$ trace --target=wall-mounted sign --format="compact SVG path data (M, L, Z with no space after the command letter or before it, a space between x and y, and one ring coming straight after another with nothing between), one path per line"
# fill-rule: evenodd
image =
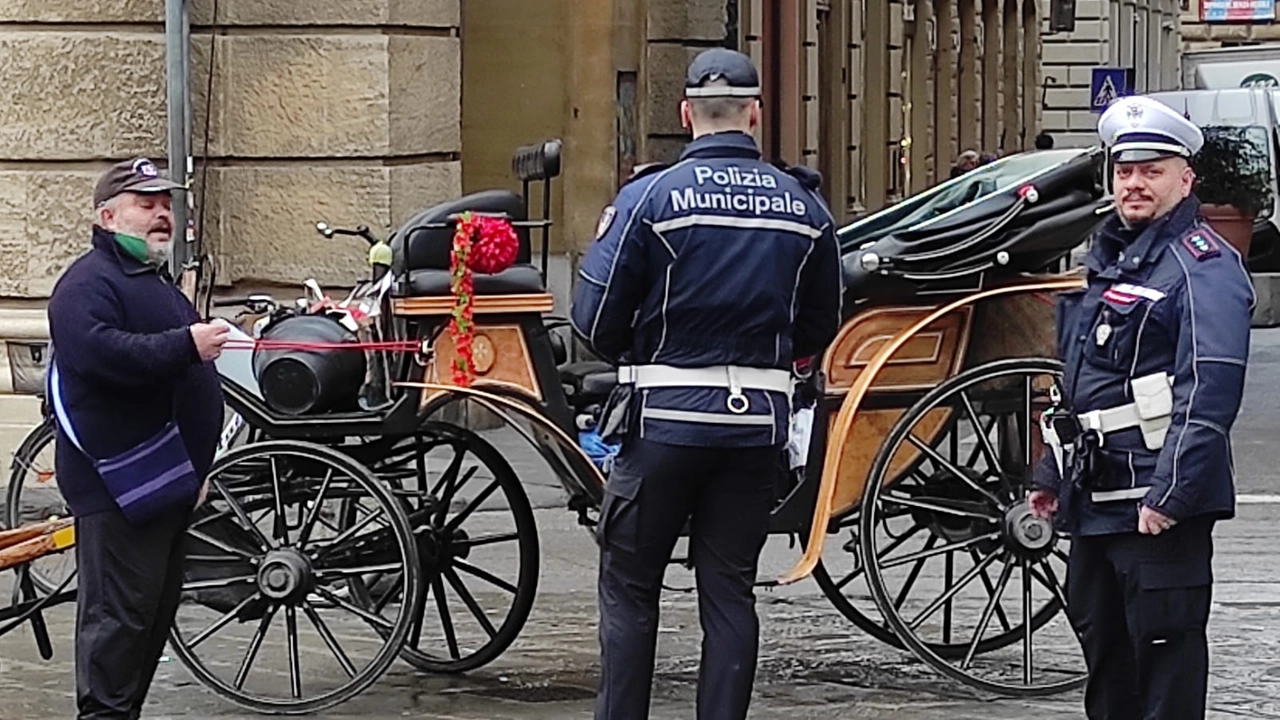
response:
M1132 94L1134 75L1133 68L1103 67L1094 67L1091 72L1090 105L1092 110L1097 113L1101 113L1113 102L1120 97Z
M1276 19L1275 0L1200 0L1200 21L1205 22L1250 21L1271 21Z

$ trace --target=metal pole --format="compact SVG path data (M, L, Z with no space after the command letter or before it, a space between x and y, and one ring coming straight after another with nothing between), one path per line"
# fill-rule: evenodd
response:
M170 177L185 186L190 176L188 170L190 123L188 107L189 29L186 0L165 0L165 11L168 132L168 165ZM180 277L182 269L190 257L191 247L188 242L189 194L185 189L173 193L174 238L170 269L175 280Z

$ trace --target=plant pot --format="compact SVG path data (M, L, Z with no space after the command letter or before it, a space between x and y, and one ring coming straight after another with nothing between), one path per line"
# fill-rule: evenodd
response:
M1235 206L1206 204L1201 206L1201 214L1213 230L1240 252L1241 256L1247 260L1253 232L1254 217L1243 215Z

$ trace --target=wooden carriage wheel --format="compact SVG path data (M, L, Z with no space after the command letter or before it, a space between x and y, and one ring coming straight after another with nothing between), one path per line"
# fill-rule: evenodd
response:
M369 466L394 493L404 509L417 540L425 593L401 656L414 667L428 672L457 673L477 669L495 660L518 638L535 601L540 565L539 539L532 507L515 471L492 444L472 431L446 423L428 422L417 437L400 440L386 452L375 443L359 450L358 456L370 456ZM402 597L403 569L395 569L351 578L352 599L370 613L381 613ZM345 528L361 520L358 513L342 512L337 525Z
M311 714L350 699L371 685L394 662L409 636L423 593L417 544L401 503L366 467L332 448L292 439L246 444L219 457L211 471L208 502L197 511L188 530L183 598L170 638L175 653L202 684L239 705L262 713ZM399 570L405 578L402 600L393 611L375 615L350 598L349 578ZM356 507L361 521L342 529L335 522L345 508ZM301 652L301 638L316 637L328 652ZM219 658L228 656L240 658L228 664Z
M1086 678L1077 638L1061 610L1065 602L1065 541L1049 523L1032 517L1024 500L1031 469L1039 457L1038 418L1048 403L1048 388L1060 379L1061 363L1048 359L1011 359L991 362L971 369L939 385L915 404L895 426L878 452L862 499L859 532L860 561L878 609L898 640L935 669L971 687L1003 695L1040 696L1081 687ZM925 416L945 407L956 417L947 433L930 444L918 440L916 429ZM920 458L901 473L886 472L898 452L916 452Z

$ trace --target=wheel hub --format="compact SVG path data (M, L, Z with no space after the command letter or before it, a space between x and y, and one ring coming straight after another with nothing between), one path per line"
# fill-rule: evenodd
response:
M299 551L289 548L270 551L262 562L257 574L258 586L263 595L273 600L281 602L297 602L304 598L314 587L314 574L309 559Z
M416 530L421 566L430 571L441 571L448 567L454 559L466 559L470 554L469 535L464 529L458 528L447 534L442 527L423 527Z
M1025 500L1012 506L1006 511L1003 524L1003 532L1006 543L1014 552L1026 556L1046 556L1056 541L1057 536L1050 521L1035 516Z

